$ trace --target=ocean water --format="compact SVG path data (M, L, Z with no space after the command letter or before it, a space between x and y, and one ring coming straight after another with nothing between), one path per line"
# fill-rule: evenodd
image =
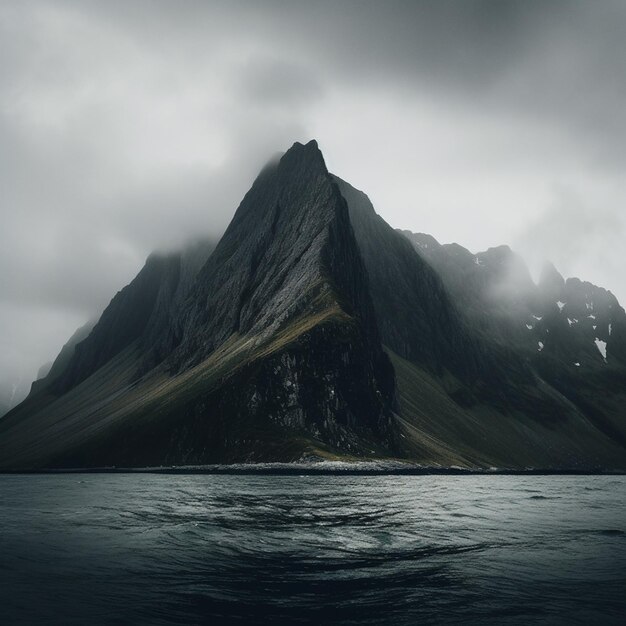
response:
M300 624L626 624L626 476L300 476L108 474L0 475L0 624Z

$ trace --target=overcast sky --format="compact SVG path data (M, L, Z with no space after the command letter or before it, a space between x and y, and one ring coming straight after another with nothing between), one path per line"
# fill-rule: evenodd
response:
M379 213L394 226L430 233L443 242L455 241L474 251L505 243L524 254L532 266L547 257L567 276L575 275L604 286L626 302L626 215L626 3L530 1L316 2L66 1L0 0L0 380L31 379L40 365L53 358L73 330L95 314L135 275L151 249L176 247L189 238L223 230L262 163L295 142L317 138L330 170L367 192Z

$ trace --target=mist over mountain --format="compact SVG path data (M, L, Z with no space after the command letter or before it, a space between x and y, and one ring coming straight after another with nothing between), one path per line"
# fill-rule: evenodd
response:
M504 245L476 255L456 244L441 245L430 235L396 231L377 214L367 195L329 172L316 141L295 145L261 170L219 242L203 240L178 251L151 255L135 278L111 300L98 320L78 330L25 400L0 420L0 466L10 468L182 465L227 462L290 461L312 458L394 458L435 466L613 470L626 464L626 313L610 292L577 279L564 280L553 266L547 266L536 285L521 258Z
M564 279L552 263L545 262L537 284L533 281L523 259L507 246L502 246L474 254L457 244L440 244L430 235L400 231L412 242L417 252L437 269L448 289L473 325L496 342L546 356L555 353L579 367L581 358L590 365L623 363L624 352L623 326L626 316L616 297L609 291L577 278Z
M27 391L27 383L23 379L19 379L14 382L4 381L0 389L0 417L7 413L11 409L22 401L26 397Z

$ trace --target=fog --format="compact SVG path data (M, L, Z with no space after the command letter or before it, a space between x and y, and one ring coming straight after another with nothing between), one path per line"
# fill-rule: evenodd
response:
M500 1L416 2L314 2L12 1L0 2L0 386L34 378L39 365L51 360L76 328L98 312L135 275L152 249L177 247L193 236L221 233L264 161L295 142L316 138L332 171L368 193L379 213L395 227L430 233L443 242L455 241L474 251L506 243L524 255L533 270L549 258L566 277L575 275L609 289L626 302L624 198L625 194L626 5L619 2Z

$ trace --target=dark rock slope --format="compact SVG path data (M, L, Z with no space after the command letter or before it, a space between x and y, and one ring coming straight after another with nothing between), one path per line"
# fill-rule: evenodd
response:
M114 298L88 337L78 344L62 375L0 422L0 461L4 466L133 465L300 458L304 453L389 454L395 450L397 434L391 414L396 402L393 369L381 346L366 274L351 227L346 203L328 172L315 141L305 145L296 144L277 162L264 169L242 202L221 241L198 272L184 271L185 255L152 256L134 281Z
M335 176L338 187L348 203L352 225L370 278L370 287L383 342L401 356L432 370L439 375L448 370L465 380L476 379L479 367L477 348L436 271L416 253L410 243L386 223L375 211L367 195Z
M440 245L432 236L401 231L414 246L418 253L434 267L441 276L448 290L474 328L489 336L494 342L513 347L531 358L540 352L542 360L552 358L569 367L602 366L603 370L626 365L626 339L624 331L626 314L613 294L602 288L575 278L564 279L552 264L545 263L538 284L534 283L523 260L505 245L475 254L456 244Z
M555 411L554 399L536 392L535 376L524 357L509 344L499 344L476 330L476 320L465 316L465 302L450 294L438 272L413 247L407 239L388 225L375 211L367 196L341 180L336 179L347 202L355 232L370 278L372 294L383 341L395 354L413 363L436 377L457 404L467 407L484 404L502 413L520 412L539 414Z
M146 362L145 369L156 364L162 357L159 347L173 343L169 335L173 317L188 294L199 270L215 247L213 241L201 241L193 244L181 252L166 254L152 254L134 280L114 297L89 335L75 347L75 352L55 384L55 392L64 393L84 380L134 342L138 340Z
M551 264L546 264L538 283L534 283L522 259L504 245L475 255L457 244L440 245L432 236L402 231L420 255L436 269L471 327L487 341L510 350L524 358L535 377L538 389L542 388L554 397L562 399L559 406L541 416L542 423L551 423L553 429L566 427L572 433L571 418L578 416L618 446L626 446L626 314L612 293L575 277L565 280ZM621 465L626 464L626 450L622 447L617 456L622 455ZM595 456L601 466L601 452Z

